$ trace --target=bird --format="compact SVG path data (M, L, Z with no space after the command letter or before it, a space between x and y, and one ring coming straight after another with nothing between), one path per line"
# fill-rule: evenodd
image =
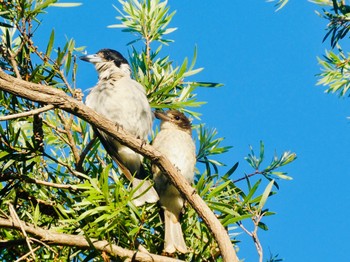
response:
M192 132L191 123L185 115L177 110L169 110L165 112L156 111L155 116L161 120L160 130L152 142L152 146L166 157L181 173L189 183L193 183L195 165L196 163L195 144L192 138ZM177 252L184 253L188 252L183 235L180 222L180 217L185 201L178 190L176 188L161 171L156 165L152 165L153 178L155 183L155 187L158 193L160 205L164 211L164 220L165 228L164 247L163 252L171 254Z
M91 88L90 92L86 98L85 104L101 115L112 121L116 124L117 128L121 127L135 137L146 140L152 128L154 117L143 86L135 80L131 78L131 69L126 59L117 51L105 48L98 51L97 53L80 57L81 60L92 63L97 71L98 75L98 81L96 86ZM159 198L152 184L151 180L147 180L143 164L143 157L128 147L122 144L97 128L94 130L107 152L118 165L124 174L132 183L132 185L135 190L133 202L136 206L140 206L146 203L156 203Z

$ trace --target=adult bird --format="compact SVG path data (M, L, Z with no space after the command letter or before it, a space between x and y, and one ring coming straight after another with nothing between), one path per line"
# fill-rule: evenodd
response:
M187 180L191 184L193 180L195 164L196 164L195 145L192 139L191 132L192 134L191 123L187 117L182 113L176 110L170 110L165 113L157 111L154 115L161 120L161 128L159 132L152 143L155 148L167 157L170 162L176 167ZM175 187L160 170L157 166L153 165L152 169L154 176L155 186L160 198L160 204L164 210L165 233L164 242L164 252L169 253L173 253L177 251L186 254L187 250L182 231L180 221L180 215L184 205L184 200L181 196L179 191Z
M143 86L131 78L131 69L126 59L117 51L110 49L103 49L94 54L80 57L80 59L91 63L93 63L98 73L98 82L96 86L92 88L86 99L86 105L124 129L131 134L138 138L146 140L149 133L152 127L153 117L151 109ZM157 202L158 196L150 181L145 179L145 174L142 163L143 157L128 147L123 145L108 135L97 128L95 130L107 152L118 165L127 178L132 182L133 188L137 189L134 194L135 198L133 200L134 204L138 206L142 205L146 202L151 203Z

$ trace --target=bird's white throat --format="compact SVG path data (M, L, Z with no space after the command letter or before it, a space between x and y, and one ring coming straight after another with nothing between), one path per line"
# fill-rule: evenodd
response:
M99 80L107 80L113 77L114 78L118 78L116 79L126 76L130 76L131 70L128 64L121 64L119 68L115 65L113 61L108 61L110 62L96 63L95 65L96 69L98 72L99 76Z

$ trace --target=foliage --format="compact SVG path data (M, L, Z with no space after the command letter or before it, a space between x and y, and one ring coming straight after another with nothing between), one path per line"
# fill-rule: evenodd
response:
M138 208L132 204L132 188L95 138L89 125L75 116L57 109L52 109L41 113L15 117L0 123L0 217L9 218L11 206L20 219L33 224L37 227L74 235L83 235L88 239L94 238L107 241L135 251L140 244L152 253L162 254L164 229L158 205L148 205ZM262 221L264 217L275 214L266 205L268 198L277 193L279 179L290 179L280 168L294 160L297 155L287 152L273 158L266 168L261 169L265 155L264 145L261 141L259 156L255 155L252 148L246 159L253 171L239 177L237 173L238 163L234 164L221 175L225 165L214 158L218 155L227 152L230 147L221 145L225 139L217 136L217 131L201 124L196 126L198 147L198 169L194 183L197 191L215 213L228 230L233 244L238 244L241 231L251 236L255 242L262 257L262 247L258 239L258 229L268 230L267 225ZM178 109L199 119L200 113L194 110L204 104L196 99L195 89L217 87L221 84L188 80L194 78L203 69L195 67L197 52L195 48L191 63L186 57L181 63L176 63L162 53L162 45L172 43L168 36L176 29L168 27L175 12L170 12L166 1L131 1L120 1L118 20L122 23L110 26L135 35L135 40L130 43L130 61L134 77L145 87L152 107ZM42 50L36 45L35 32L40 29L40 16L51 6L77 6L77 3L65 4L59 3L55 0L41 0L17 1L0 1L1 30L0 67L9 74L31 82L44 84L62 90L78 100L82 100L81 91L75 88L78 69L75 56L85 48L75 46L74 39L69 39L63 47L55 45L55 31L48 32L46 49ZM30 238L31 246L24 241L19 244L15 240L25 239L21 232L0 227L0 238L6 245L0 252L0 260L5 261L14 261L27 254L40 261L103 261L103 255L92 248L87 251L78 247L49 246ZM176 257L190 261L221 261L220 253L211 233L191 207L187 204L181 221L190 253ZM35 109L43 109L43 105L0 91L0 111L2 116L28 112ZM247 230L246 223L253 223L254 231ZM141 43L141 48L137 48L136 43ZM122 261L122 257L115 260Z
M327 51L323 58L324 59L318 58L319 63L323 68L323 72L319 74L320 80L319 78L318 84L321 85L329 86L326 92L330 93L337 93L341 96L345 96L348 92L350 85L349 72L350 74L349 54L344 54L343 50L338 45L338 53L331 51Z
M275 7L277 7L276 11L278 11L284 7L289 1L290 0L265 0L268 2L276 2L275 5Z
M349 36L348 35L350 28L350 5L346 3L348 1L342 0L308 0L311 2L323 7L321 12L316 10L316 14L329 22L326 27L327 32L322 41L330 40L330 45L333 50L326 50L326 51L322 58L317 58L320 65L322 72L318 74L319 79L317 83L318 85L329 86L326 90L327 93L336 93L341 97L348 95L350 84L349 70L350 66L350 58L349 53L344 51L340 42ZM279 8L282 8L287 1L280 0L275 4L280 4Z
M322 14L317 12L319 16L329 21L327 25L327 32L323 40L330 39L331 47L337 51L327 51L323 57L317 59L322 68L322 72L319 75L318 85L328 86L327 93L337 93L341 96L345 96L348 92L349 88L349 63L350 59L348 53L344 52L339 42L346 37L350 29L350 21L349 17L350 13L350 7L344 3L346 1L332 1L312 1L319 5L329 6L329 9L322 9Z

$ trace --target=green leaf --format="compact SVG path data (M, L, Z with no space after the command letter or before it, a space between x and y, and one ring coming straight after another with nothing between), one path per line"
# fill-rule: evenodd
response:
M272 189L273 185L275 181L273 180L272 179L265 189L260 201L258 208L258 210L260 213L267 200L268 196L269 196Z
M263 162L264 156L264 149L265 149L263 141L260 141L260 156L259 165Z
M239 217L240 215L233 209L232 205L229 204L212 201L209 201L207 202L211 209L214 209L221 212L223 214L230 215L235 217Z
M277 0L279 1L275 0L267 0L267 2L273 2L277 1L278 2L274 5L277 7L276 12L283 8L289 1L290 0Z
M194 82L193 84L196 86L204 87L208 87L215 88L223 86L224 85L220 83L204 82Z
M260 221L258 224L258 227L264 230L265 231L269 230L268 229L268 226L264 223Z
M223 178L222 176L223 180L224 180L228 179L236 170L238 168L239 162L236 163L227 171L225 175L223 175Z
M333 6L335 13L338 13L339 6L338 5L337 0L332 0L333 4Z
M213 188L212 190L208 195L208 197L209 199L216 196L222 191L231 183L232 183L231 181L227 181L223 183L218 186Z
M37 226L39 221L40 221L40 211L39 204L37 204L35 208L35 209L33 217L33 223L36 227Z
M47 46L46 53L46 54L49 58L53 47L53 46L55 35L54 28L51 32L50 39L49 37L49 42Z
M13 26L9 24L2 22L0 22L0 27L13 28Z
M245 214L247 215L243 215L230 218L227 219L222 221L223 226L226 226L237 223L237 222L244 221L242 220L250 218L254 215L250 214Z
M41 12L45 9L50 5L51 5L56 2L58 1L56 0L47 0L40 4L36 5L34 9L30 12L35 15Z
M249 202L250 202L251 199L258 188L262 180L260 178L253 186L250 190L247 196L245 197L243 202L242 205L244 205Z
M16 159L12 159L8 160L4 166L3 165L2 171L4 171L17 161L14 160Z
M284 172L280 172L274 171L275 172L271 172L271 174L276 176L281 179L288 180L293 180L293 178L289 176L287 176Z
M9 152L5 151L0 151L0 159L1 159L5 157L10 154Z

